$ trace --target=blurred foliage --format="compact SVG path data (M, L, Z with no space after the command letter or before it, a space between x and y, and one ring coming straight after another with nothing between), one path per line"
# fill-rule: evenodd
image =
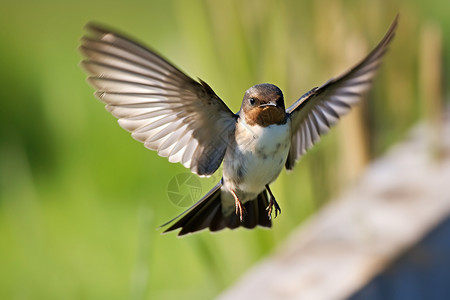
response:
M370 157L377 156L405 134L408 127L422 117L423 105L419 98L418 65L419 34L424 23L435 22L444 35L443 77L448 79L450 67L450 19L447 0L374 1L237 1L84 1L24 0L4 3L0 12L0 101L0 299L194 299L211 298L238 279L251 265L272 251L293 229L342 188L341 175L346 169L339 165L339 143L346 143L345 133L334 130L306 155L291 174L283 173L272 188L284 212L275 220L273 230L228 230L215 234L205 232L180 239L174 234L162 235L155 228L183 210L168 200L166 187L172 176L187 171L180 165L169 163L130 138L94 98L79 65L82 56L76 50L86 22L94 20L126 32L158 50L188 74L206 80L234 111L238 111L244 90L256 83L269 82L277 85L284 91L288 106L311 87L319 85L354 64L380 40L396 13L400 12L400 27L368 101L362 106ZM221 176L203 180L203 194Z

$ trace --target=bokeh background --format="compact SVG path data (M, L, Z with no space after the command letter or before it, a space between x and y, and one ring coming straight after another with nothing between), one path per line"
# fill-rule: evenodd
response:
M0 299L205 299L213 297L232 284L251 266L275 249L284 238L325 203L354 182L366 164L404 136L412 124L425 119L431 120L442 105L440 98L448 98L450 90L444 83L450 72L450 15L448 0L368 1L259 1L181 1L90 1L21 0L3 2L0 12ZM398 11L401 24L368 100L329 134L304 157L292 173L283 172L272 188L284 212L275 220L273 229L223 231L217 234L205 232L179 239L175 234L161 235L157 227L185 209L168 200L168 185L175 175L188 172L180 165L170 163L131 138L104 109L102 104L94 98L79 64L82 58L77 49L84 25L89 21L97 21L124 32L157 50L191 76L204 79L234 111L238 111L244 91L256 83L271 82L283 89L288 106L310 88L319 85L358 62L383 36ZM201 180L202 194L215 184L220 175ZM179 193L189 193L189 187L182 187Z

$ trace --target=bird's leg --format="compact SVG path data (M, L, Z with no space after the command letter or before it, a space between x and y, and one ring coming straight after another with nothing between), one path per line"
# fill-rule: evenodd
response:
M275 219L277 216L279 212L281 215L281 209L277 202L276 201L274 196L269 187L269 185L267 185L265 186L268 192L269 192L270 198L268 207L265 209L269 212L268 213L269 218L271 218L272 211L273 205L275 208Z
M243 217L244 207L243 207L241 202L234 191L232 189L231 192L233 196L235 201L236 211L236 215L238 215L240 216L240 220L241 222L243 221Z

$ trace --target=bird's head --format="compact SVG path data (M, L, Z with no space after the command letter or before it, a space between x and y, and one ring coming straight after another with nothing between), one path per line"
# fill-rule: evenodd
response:
M248 125L254 125L256 124L260 126L265 127L275 124L282 124L286 122L286 116L284 98L281 90L276 85L265 83L253 86L246 91L241 105L240 116L243 117Z

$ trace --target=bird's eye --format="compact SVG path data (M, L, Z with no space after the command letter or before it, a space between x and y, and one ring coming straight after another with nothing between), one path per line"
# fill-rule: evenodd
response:
M251 105L254 105L255 103L255 99L254 98L250 98L249 101Z

